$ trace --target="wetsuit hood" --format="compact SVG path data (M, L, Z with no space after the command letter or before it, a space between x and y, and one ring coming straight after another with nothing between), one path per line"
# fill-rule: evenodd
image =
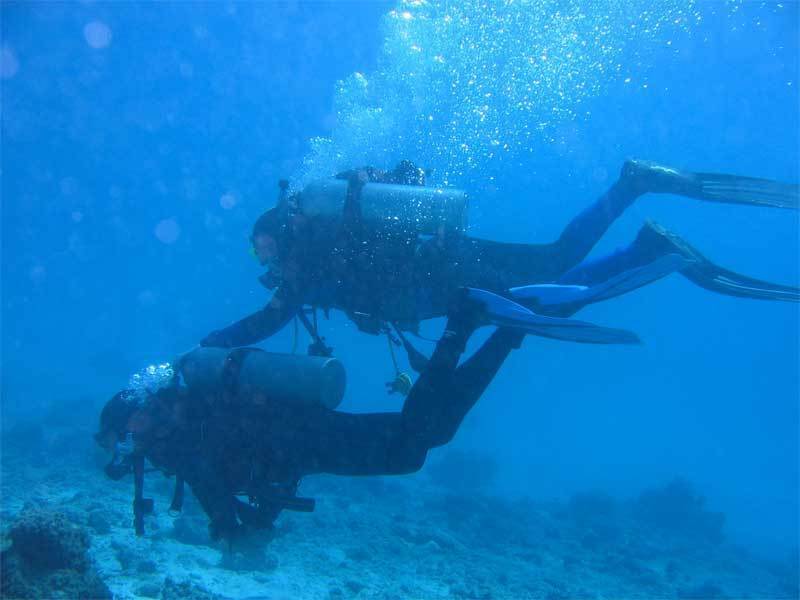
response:
M278 206L269 209L258 218L253 227L251 238L251 243L253 243L258 235L270 235L276 242L279 256L284 252L288 241L289 227L288 215L284 207Z
M120 437L126 430L129 419L134 414L138 407L136 403L131 401L132 390L123 390L114 395L105 405L100 414L98 430L94 436L95 441L101 443L104 437L110 433L114 433Z

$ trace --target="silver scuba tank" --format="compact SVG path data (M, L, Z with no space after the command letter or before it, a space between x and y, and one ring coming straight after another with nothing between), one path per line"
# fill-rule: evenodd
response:
M335 358L273 353L254 348L226 349L222 348L200 347L183 356L179 362L179 370L187 386L206 393L222 392L226 386L233 386L244 396L261 394L271 401L294 403L306 405L317 404L333 410L341 403L346 385L346 375L343 365Z
M376 229L433 235L443 230L450 232L464 232L467 226L468 199L465 191L457 189L368 182L361 187L359 201L363 223ZM342 216L348 191L348 180L330 178L311 182L300 193L300 212L309 217L324 217L338 219Z

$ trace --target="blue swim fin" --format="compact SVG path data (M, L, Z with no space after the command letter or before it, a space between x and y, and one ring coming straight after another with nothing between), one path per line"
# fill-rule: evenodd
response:
M625 271L591 287L576 285L542 284L511 288L510 292L513 298L523 301L534 300L539 306L573 305L577 304L584 305L604 300L625 294L680 270L693 262L677 254L668 254L657 259L646 265Z
M486 313L489 323L499 326L523 330L527 333L550 338L584 343L607 344L637 344L641 342L635 333L624 330L601 327L586 322L570 319L544 316L535 313L515 302L486 290L474 288L466 288L468 297L482 305Z

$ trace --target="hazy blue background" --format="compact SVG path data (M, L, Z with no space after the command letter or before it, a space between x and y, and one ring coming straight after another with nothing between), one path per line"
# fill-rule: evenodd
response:
M490 158L485 147L450 155L448 135L471 139L473 131L459 121L434 151L410 138L391 144L404 121L395 119L378 154L366 149L342 115L359 94L335 83L356 71L367 75L374 105L384 105L383 114L407 115L407 103L386 84L406 73L414 55L397 51L404 16L380 20L396 3L2 3L2 394L5 419L78 398L96 403L121 387L132 370L187 349L208 332L265 304L267 296L254 279L260 271L246 250L251 223L273 203L278 177L303 178L305 156L316 170L328 168L309 139L327 135L344 156L378 157L388 164L415 148L441 179L467 187L473 195L472 234L512 241L546 241L557 235L564 222L610 184L626 156L638 156L698 170L731 172L798 181L798 4L710 3L691 9L691 24L668 30L678 2L664 2L664 26L648 36L627 36L627 28L611 22L609 64L621 65L580 92L557 93L565 72L550 68L551 88L539 100L544 109L563 106L568 115L552 119L540 133L525 139L519 127L537 124L537 111L518 112L495 97L498 129L517 132L507 159ZM549 499L594 486L625 496L680 474L695 482L713 507L728 512L730 530L768 550L798 545L798 307L716 297L675 276L648 289L582 313L588 320L636 330L647 344L638 348L596 348L532 339L514 355L455 442L505 462L501 488ZM716 262L751 275L798 285L798 215L656 196L643 199L616 225L599 250L629 241L648 216L681 233ZM348 368L351 383L345 409L394 409L400 402L381 391L392 374L384 340L363 336L337 315L324 330ZM496 65L479 51L452 68L493 74ZM472 21L490 39L506 17L500 8ZM417 113L443 108L426 97L425 71L414 80ZM547 18L524 20L535 45ZM264 347L287 352L292 340L286 331ZM580 4L544 1L538 10L545 15ZM351 112L370 137L383 126ZM599 43L584 47L585 53L606 52ZM603 15L604 2L585 9ZM460 39L438 36L456 48ZM478 164L464 170L467 154Z

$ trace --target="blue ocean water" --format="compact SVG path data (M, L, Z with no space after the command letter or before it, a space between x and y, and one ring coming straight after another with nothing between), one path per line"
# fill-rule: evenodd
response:
M471 195L470 234L503 241L542 242L554 239L567 221L611 184L626 157L640 157L695 171L734 173L794 182L799 180L798 4L793 2L592 1L406 0L398 2L151 3L147 2L2 3L2 419L32 418L73 401L98 405L126 383L129 374L149 362L167 360L210 332L263 306L268 298L255 278L262 272L248 252L251 223L276 200L278 178L289 178L295 187L354 165L372 164L386 168L407 157L430 169L433 183L464 187ZM622 499L681 476L693 482L715 509L726 513L729 537L765 555L782 555L798 546L798 395L800 391L797 305L736 299L712 294L675 275L650 287L580 313L586 320L637 331L644 346L607 349L530 338L512 357L464 425L452 446L497 463L496 493L558 500L595 488ZM797 212L708 203L670 196L642 197L614 226L595 251L599 254L630 241L648 217L678 232L716 262L754 277L799 285ZM336 313L323 328L350 375L344 410L397 410L401 400L382 391L393 370L382 339L364 335ZM289 351L293 338L290 328L263 344L268 350ZM442 326L434 322L424 327L433 336Z

